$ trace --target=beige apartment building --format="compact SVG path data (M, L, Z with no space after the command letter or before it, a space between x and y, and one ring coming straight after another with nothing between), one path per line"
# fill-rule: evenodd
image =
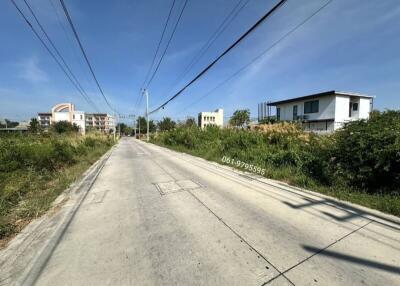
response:
M87 130L92 128L104 132L111 132L114 130L115 122L114 117L106 113L86 113L83 111L79 111L75 109L75 105L71 103L61 103L52 107L51 112L43 112L39 113L37 118L41 127L47 130L53 123L61 121L65 121L69 122L78 126L81 133L85 134Z

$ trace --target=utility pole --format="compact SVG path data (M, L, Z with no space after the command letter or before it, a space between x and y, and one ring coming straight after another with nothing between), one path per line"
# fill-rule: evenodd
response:
M113 127L113 131L114 143L116 140L116 120L115 113L114 111L113 120L114 124L112 125L114 125Z
M148 114L149 101L148 97L149 97L147 89L144 89L144 94L146 97L146 111L147 127L147 143L149 140L149 112Z
M118 123L118 128L119 130L118 134L119 132L119 138L121 138L121 125L122 124ZM120 117L119 116L121 115L118 115L118 122L119 120Z
M134 138L136 138L136 129L137 123L135 119L136 117L136 115L133 115L133 119L134 133Z
M139 135L139 140L140 138L141 133L140 135L141 131L140 122L140 116L138 117L139 125L138 123L139 127L139 131L138 129L139 133L138 131Z

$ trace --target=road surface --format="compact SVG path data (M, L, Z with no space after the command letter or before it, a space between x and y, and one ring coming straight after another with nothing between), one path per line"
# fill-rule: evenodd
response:
M127 137L118 144L38 278L36 285L312 285L400 285L400 224L394 219L389 219L364 209L349 207L328 198L286 187L265 179L249 176L226 167L187 155L178 153Z

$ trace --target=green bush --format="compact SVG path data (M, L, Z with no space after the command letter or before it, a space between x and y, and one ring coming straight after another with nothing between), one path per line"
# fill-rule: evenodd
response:
M386 111L381 113L376 113L368 120L361 120L348 123L344 128L335 134L335 143L333 146L333 168L337 176L343 178L349 185L372 192L379 190L387 192L398 191L400 186L400 111Z
M71 122L64 121L60 121L55 123L51 126L51 130L56 133L60 134L65 133L75 133L79 132L79 128L75 123L73 124L69 123Z

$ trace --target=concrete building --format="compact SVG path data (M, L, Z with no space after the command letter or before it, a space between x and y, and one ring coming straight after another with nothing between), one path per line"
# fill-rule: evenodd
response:
M354 120L369 118L369 114L372 110L373 106L373 96L347 92L331 91L315 94L279 101L268 103L268 106L276 106L276 117L278 120L293 121L300 121L306 131L327 132L331 132L340 128L347 122Z
M52 113L47 113L43 112L45 113L38 113L38 117L37 118L41 127L45 129L48 129L50 126L52 122Z
M202 112L198 114L198 126L202 128L209 126L216 126L223 127L223 109L218 109L213 112Z
M110 132L115 129L114 128L115 124L114 119L113 117L105 113L87 113L86 116L86 121L85 126L86 124L86 129L90 129L92 128L105 132Z
M38 113L38 120L42 128L47 129L53 124L57 122L64 121L69 122L78 126L81 133L85 134L87 127L89 127L105 132L109 132L113 130L115 125L113 117L105 113L86 114L84 111L75 110L75 105L71 103L62 103L56 105L52 108L50 113L47 112L43 113Z

